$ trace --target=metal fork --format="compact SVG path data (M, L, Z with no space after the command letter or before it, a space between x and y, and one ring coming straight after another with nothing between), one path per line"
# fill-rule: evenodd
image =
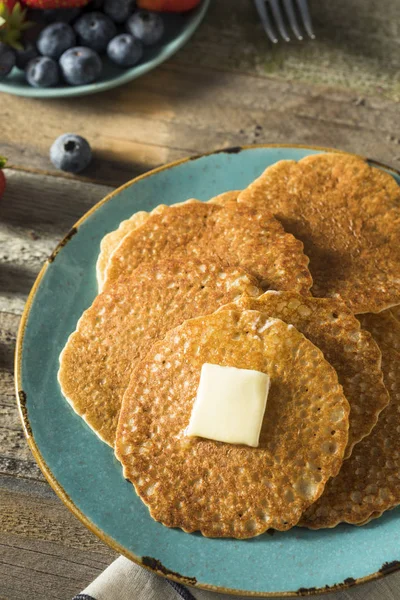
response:
M278 38L276 32L276 27L281 36L286 42L290 41L282 11L281 4L283 4L287 20L294 34L298 40L302 40L303 36L300 29L293 0L254 0L259 15L264 29L269 39L274 43L278 43ZM306 32L311 39L315 39L307 0L295 0L297 11L301 17L302 23Z

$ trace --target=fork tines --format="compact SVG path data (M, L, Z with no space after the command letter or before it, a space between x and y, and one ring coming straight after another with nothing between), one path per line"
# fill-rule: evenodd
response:
M278 43L277 29L282 38L289 43L290 39L286 26L285 19L298 40L302 40L303 36L299 24L299 17L304 28L309 37L315 39L307 0L255 0L255 4L266 34L273 43ZM284 12L281 6L281 4L284 8Z

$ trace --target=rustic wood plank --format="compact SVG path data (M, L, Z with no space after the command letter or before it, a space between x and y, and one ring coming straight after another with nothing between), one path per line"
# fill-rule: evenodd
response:
M43 101L2 95L2 152L9 155L12 164L54 171L48 159L48 150L55 137L68 130L77 131L89 139L95 151L95 159L85 175L98 181L118 184L147 169L180 157L225 146L257 142L285 142L330 145L357 152L400 166L399 136L392 127L399 120L400 108L396 101L400 97L399 26L394 0L354 0L351 12L346 1L314 1L312 8L319 36L317 41L271 47L258 24L253 5L246 0L238 0L233 11L229 0L214 2L204 25L182 52L159 68L132 83L102 94L95 103L92 97L63 100ZM41 122L41 135L37 136L37 122ZM26 114L35 114L35 119L25 119Z
M19 316L9 313L0 312L0 473L20 477L26 477L34 479L44 479L26 443L19 417L15 398L13 376L13 363L16 335L19 322Z
M31 286L42 264L61 237L81 215L110 191L108 187L30 173L17 172L7 169L8 188L0 204L0 467L0 596L5 600L40 599L50 597L66 600L82 589L112 561L115 555L77 520L54 494L46 482L25 441L15 400L13 376L14 349L21 312Z
M0 313L0 369L6 368L12 371L13 357L13 349L15 344L17 329L19 321L19 318L12 314L6 313Z
M33 600L51 597L67 600L82 589L105 568L115 558L116 554L93 535L68 511L45 483L19 480L7 477L0 477L0 504L2 508L0 515L0 597L15 600L24 600L28 597Z
M4 371L0 371L0 475L10 475L16 477L45 480L31 453L25 439L19 417L15 399L12 373Z
M0 512L1 533L11 533L36 540L59 542L66 546L84 551L98 551L108 554L109 550L101 541L81 524L65 507L46 482L33 481L24 479L18 479L0 475L0 488L2 503L5 509Z
M0 406L0 473L20 477L43 480L43 475L35 462L25 441L14 397L13 370L14 349L19 319L27 296L40 268L59 240L82 214L112 190L108 187L61 178L14 171L7 169L7 190L0 204Z
M26 149L24 156L11 143L22 124L16 124L14 118L6 121L4 136L6 143L4 152L9 154L11 162L21 166L27 164L51 170L47 155L49 147L54 137L66 130L76 129L90 141L95 151L95 160L87 172L90 177L117 185L148 169L177 158L228 146L255 143L302 143L336 147L359 153L363 153L396 166L400 166L400 147L392 126L399 118L399 105L392 101L374 96L366 96L363 101L352 91L340 91L319 87L310 88L298 83L254 77L250 75L231 74L194 67L167 65L143 78L140 82L103 95L101 104L85 106L85 100L80 99L80 110L88 112L87 118L78 129L75 123L73 113L58 104L52 104L49 112L53 113L58 127L50 126L48 137L44 136L32 146L34 124L26 125L19 139ZM23 110L30 111L29 100L23 99ZM97 126L100 121L102 125L100 133Z
M178 54L176 61L212 67L218 65L227 70L257 73L261 76L300 81L310 84L319 84L352 89L358 92L370 93L375 91L398 100L400 95L399 55L397 51L399 36L398 4L392 0L352 0L350 6L348 0L308 0L317 39L311 43L293 41L289 44L272 45L266 39L253 5L245 0L236 0L234 8L229 0L218 0L213 2L208 17L184 52Z
M20 314L23 309L26 298L41 267L58 242L69 230L78 218L111 191L110 187L58 177L54 177L6 169L7 187L5 194L0 203L0 310Z
M33 457L25 440L19 416L15 399L13 375L13 363L16 335L20 316L9 313L0 312L0 475L8 475L16 477L45 480Z

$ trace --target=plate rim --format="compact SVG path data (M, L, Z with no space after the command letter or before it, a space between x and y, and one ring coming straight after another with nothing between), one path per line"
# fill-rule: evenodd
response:
M201 24L210 5L211 0L202 0L202 4L200 5L190 21L180 34L169 42L165 48L161 48L159 54L148 62L136 65L109 80L76 86L68 86L48 88L20 87L5 81L0 81L0 92L6 93L17 96L45 100L85 96L103 92L113 89L136 79L151 71L164 62L168 60L182 48L189 40Z
M400 171L379 161L357 154L333 148L313 145L293 144L252 144L223 148L208 152L182 158L157 167L131 179L108 194L85 213L76 221L70 230L57 245L42 267L37 276L28 297L22 313L17 335L14 362L14 374L15 390L17 406L25 437L35 460L49 484L56 494L72 513L77 518L104 543L139 566L165 578L187 586L225 594L255 598L282 598L312 596L340 591L382 578L400 569L400 562L384 572L380 570L360 578L327 587L283 592L260 592L227 588L199 582L194 585L188 584L187 579L174 572L163 571L155 566L150 566L143 563L140 557L125 548L91 521L74 503L63 487L59 483L44 459L36 443L31 426L29 421L25 394L22 387L22 360L24 336L29 318L31 307L41 282L48 268L60 250L65 246L81 224L87 220L91 215L115 196L140 181L163 171L168 170L194 160L221 153L238 153L244 150L271 148L291 148L343 154L359 157L372 165L396 174L400 179ZM210 0L205 0L206 5Z

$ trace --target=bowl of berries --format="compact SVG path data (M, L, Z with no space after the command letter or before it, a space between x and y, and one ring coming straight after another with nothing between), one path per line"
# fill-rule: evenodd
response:
M123 84L144 74L167 59L183 46L199 25L211 0L0 0L0 91L23 96L45 98L79 96L103 91Z

